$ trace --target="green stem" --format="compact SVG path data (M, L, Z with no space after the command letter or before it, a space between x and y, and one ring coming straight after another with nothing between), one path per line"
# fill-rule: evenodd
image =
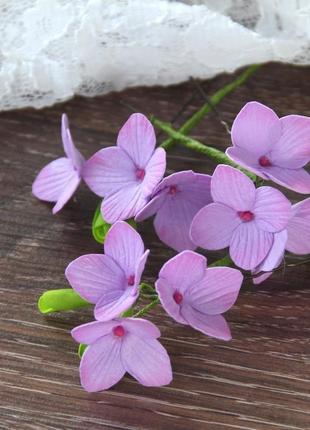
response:
M141 292L144 292L150 294L156 294L156 291L154 287L149 284L145 283L141 283L139 287Z
M91 305L91 304L83 299L73 290L69 288L70 289L64 289L52 290L44 292L40 297L38 301L38 307L40 312L44 314L48 314L53 312L66 311L72 310Z
M160 302L159 298L157 298L155 299L147 305L145 306L132 317L136 317L134 318L140 317L156 306Z
M255 180L256 176L247 170L242 168L227 157L225 153L215 148L205 145L197 140L184 135L175 129L168 123L163 122L154 117L151 120L154 125L158 128L166 132L170 136L174 139L178 141L184 146L195 151L205 155L218 163L225 164L235 167L244 172L247 176L253 180Z
M192 117L188 119L178 131L183 134L187 135L212 109L222 101L224 97L228 95L234 91L246 81L261 65L251 65L239 76L234 80L220 89L215 93L211 96L209 102L205 103ZM177 139L171 136L160 145L167 150L172 146Z

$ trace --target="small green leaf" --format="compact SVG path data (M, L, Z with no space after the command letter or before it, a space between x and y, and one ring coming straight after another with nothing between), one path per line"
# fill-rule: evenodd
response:
M92 233L95 240L101 244L103 244L105 239L105 237L111 226L111 224L108 224L102 217L100 207L102 206L99 204L96 209L93 219L92 224Z
M103 218L101 214L101 204L99 204L96 209L93 219L92 224L92 233L94 238L98 243L103 244L105 240L106 235L108 232L111 226L111 224L107 223ZM136 228L136 224L134 220L135 219L131 219L126 221L134 228Z
M79 344L78 351L78 355L80 359L82 358L83 354L88 346L89 345L83 344Z
M79 308L90 305L90 303L81 298L73 289L69 288L67 289L60 289L47 291L43 293L40 297L38 301L38 307L40 312L44 314L48 314L54 312L73 310Z
M226 256L221 259L220 259L209 265L209 267L214 267L227 266L231 266L233 262L232 261L229 255L226 255Z

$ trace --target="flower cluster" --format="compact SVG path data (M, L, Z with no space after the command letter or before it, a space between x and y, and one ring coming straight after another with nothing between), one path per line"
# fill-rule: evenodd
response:
M154 324L140 317L159 302L167 313L178 323L188 325L205 334L226 341L231 339L230 328L223 315L236 301L244 278L243 271L250 271L256 284L268 278L285 258L285 251L301 255L310 253L310 197L293 205L280 190L264 183L267 179L300 193L310 193L310 176L304 167L310 160L310 118L292 114L280 119L271 109L256 102L250 102L238 114L232 126L232 146L227 149L227 165L219 163L211 176L187 170L163 178L166 170L166 153L161 147L155 149L156 141L153 126L143 114L132 114L119 133L116 146L102 149L86 161L73 143L66 115L62 117L61 135L66 156L53 161L41 170L33 184L33 194L41 200L55 202L53 213L57 212L69 201L82 179L94 193L103 198L101 205L101 219L108 231L104 239L104 253L84 255L71 262L66 269L65 275L73 290L76 306L94 304L94 321L72 329L72 337L84 346L80 366L81 383L88 392L107 389L119 381L127 372L145 386L159 386L169 384L172 379L171 363L167 352L159 341L160 331ZM138 223L153 216L155 232L162 242L176 251L176 255L164 264L153 287L140 281L149 255L139 233L126 221L132 218ZM206 250L229 249L228 267L208 267L206 257L195 251L198 246ZM137 310L137 302L143 297L152 301L141 310ZM71 308L63 304L48 309L57 310ZM263 179L253 182L253 173ZM231 159L238 164L233 168Z

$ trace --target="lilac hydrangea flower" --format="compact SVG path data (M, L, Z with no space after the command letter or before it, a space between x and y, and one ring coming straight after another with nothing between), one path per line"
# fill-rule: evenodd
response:
M51 162L40 171L35 180L32 187L32 193L40 200L56 203L52 211L55 214L62 209L72 196L81 182L81 177L83 166L85 161L82 155L76 148L72 139L67 116L62 114L61 133L63 145L66 156L55 160Z
M225 267L221 267L207 268L207 264L206 258L199 254L189 250L182 252L165 263L160 271L158 279L155 284L161 303L168 314L178 322L182 324L187 324L200 331L210 336L225 340L231 340L231 335L229 327L225 319L221 314L227 311L236 301L243 279L241 272L236 269Z
M298 115L290 115L280 118L276 114L273 110L257 102L250 102L245 105L237 116L233 124L231 133L233 146L227 149L226 153L233 160L242 166L252 171L259 176L265 179L269 179L285 187L301 193L310 193L310 174L303 168L310 160L310 118Z
M134 377L137 381L146 386L161 386L169 384L172 379L172 373L170 359L165 349L157 339L160 335L159 329L149 321L137 318L123 318L106 322L96 321L72 329L72 337L78 342L89 345L83 355L80 364L80 377L82 386L89 392L105 390L116 384L127 372Z
M155 189L151 200L137 215L135 219L138 221L142 221L155 214L154 225L157 234L162 242L179 252L186 249L195 249L196 247L189 235L190 225L195 214L204 206L212 202L210 191L210 186L211 178L209 175L199 174L190 170L175 173L165 178Z
M144 115L138 113L130 116L120 131L117 140L117 146L101 149L87 161L83 170L83 178L91 190L104 199L101 209L103 218L111 224L119 220L125 220L135 216L146 204L154 189L163 177L166 166L166 154L163 148L155 148L156 138L152 125Z
M112 226L106 236L104 247L105 254L94 254L84 255L78 258L69 264L65 272L66 277L73 289L83 298L91 303L95 304L94 314L96 319L106 321L119 316L123 312L130 308L139 296L139 285L149 252L149 250L144 251L144 245L140 236L130 225L125 222L119 221Z
M310 254L310 198L308 198L292 206L291 217L285 230L275 234L274 243L266 258L264 260L253 272L254 275L263 272L265 272L252 279L254 284L259 284L271 276L273 270L279 266L283 260L284 256L286 250L297 255L303 255Z
M272 247L274 240L274 234L286 228L291 212L291 204L281 192L271 187L261 187L256 190L253 183L245 174L234 168L224 165L218 165L211 179L211 194L214 202L201 209L194 218L191 227L191 238L197 245L209 250L217 250L229 247L230 255L235 264L244 269L251 270L257 267L264 259Z

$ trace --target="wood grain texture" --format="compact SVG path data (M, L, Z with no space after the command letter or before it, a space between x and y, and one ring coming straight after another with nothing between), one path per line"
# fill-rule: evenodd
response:
M279 272L263 285L255 287L249 282L245 285L237 303L227 315L234 338L229 343L208 338L188 327L179 326L157 307L149 316L161 329L163 343L171 356L175 378L170 386L159 389L145 388L127 376L110 391L91 395L83 391L79 385L77 346L70 336L70 328L92 319L90 309L44 317L36 309L37 297L46 289L62 288L67 286L63 273L67 263L82 254L100 251L100 247L91 237L90 222L98 200L84 186L58 216L51 216L51 205L37 201L31 194L31 184L37 172L48 162L62 155L59 129L60 115L64 110L70 116L72 133L79 149L88 157L101 147L114 144L117 131L130 113L120 102L126 102L146 114L152 113L164 120L169 120L192 93L192 83L166 88L139 88L92 99L76 98L64 104L38 111L29 109L2 113L0 117L1 142L0 147L0 375L0 430L106 429L157 430L310 430L310 345L309 341L310 275L309 264ZM310 114L310 69L273 64L265 66L241 88L222 102L219 109L220 116L229 124L245 102L255 99L272 106L281 115L292 113ZM150 221L141 224L141 232L152 252L144 280L153 282L160 267L174 253L157 241ZM168 156L168 173L189 168L201 172L211 172L214 165L199 155L176 146ZM215 114L211 114L191 135L220 149L229 145L229 136ZM204 84L209 94L231 79L227 74ZM197 95L179 124L203 102ZM210 261L216 257L209 253Z

